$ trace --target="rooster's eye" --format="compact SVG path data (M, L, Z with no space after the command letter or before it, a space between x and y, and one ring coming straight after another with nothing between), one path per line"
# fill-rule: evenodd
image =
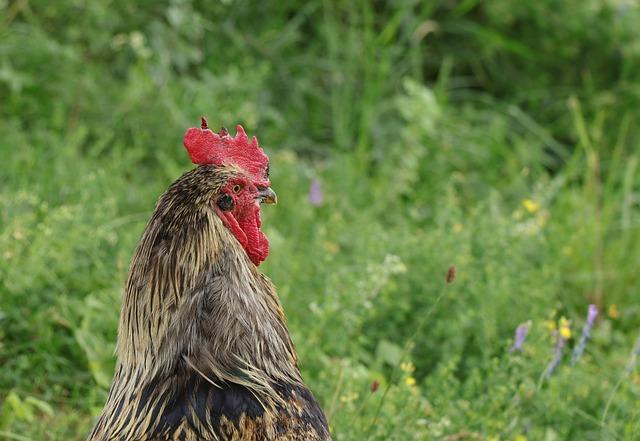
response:
M219 208L223 211L228 211L232 210L234 206L234 202L231 196L227 195L228 194L224 194L218 198L216 203Z
M241 186L237 184L235 185L234 185L232 189L235 194L236 192L236 194L240 192L241 188Z

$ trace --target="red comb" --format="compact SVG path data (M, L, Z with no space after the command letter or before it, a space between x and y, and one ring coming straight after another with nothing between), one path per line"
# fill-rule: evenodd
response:
M267 181L268 158L260 146L254 135L250 142L241 124L236 126L236 137L231 137L226 129L222 128L219 133L215 133L209 129L204 115L201 119L201 128L189 128L184 135L183 143L188 152L193 163L198 165L211 164L219 165L232 164L240 167L252 175L253 179L257 181Z

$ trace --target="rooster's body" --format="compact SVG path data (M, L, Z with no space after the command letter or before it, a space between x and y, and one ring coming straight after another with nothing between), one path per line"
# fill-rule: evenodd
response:
M284 314L273 285L256 267L264 257L264 236L260 230L259 201L276 199L274 193L256 180L237 162L203 165L187 173L172 185L160 199L133 257L124 294L117 346L118 363L107 403L89 439L93 441L236 440L330 440L324 415L313 395L304 384L297 366L297 357L286 326Z

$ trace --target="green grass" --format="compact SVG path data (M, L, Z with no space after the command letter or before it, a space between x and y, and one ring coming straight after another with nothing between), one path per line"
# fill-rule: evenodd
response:
M277 284L306 378L327 412L335 440L640 440L640 370L632 353L639 333L640 231L640 7L627 1L512 2L505 0L350 2L139 1L114 0L109 2L0 0L0 440L83 440L105 400L114 365L113 355L121 290L131 254L160 193L191 165L180 143L183 132L206 113L212 127L242 123L250 134L256 133L271 157L272 181L281 203L264 209L264 226L273 248L262 269ZM559 367L549 379L542 378L556 342L551 328L563 316L571 321L572 334ZM585 322L588 303L596 303L601 311L582 360L573 367L568 361ZM523 352L510 352L516 326L531 322ZM309 204L308 189L313 179L321 181L325 199L319 207ZM457 279L447 286L444 276L452 263L457 269Z

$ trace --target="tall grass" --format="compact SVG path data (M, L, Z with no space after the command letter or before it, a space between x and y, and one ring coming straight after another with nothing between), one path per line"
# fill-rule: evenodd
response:
M128 1L94 2L0 1L0 440L83 440L105 400L111 376L121 289L131 253L160 193L190 165L180 145L182 133L206 113L212 126L241 124L258 136L272 158L272 179L281 203L264 209L264 224L273 249L263 268L278 286L305 377L325 408L336 440L640 440L640 375L637 368L639 231L640 8L626 1L511 2L507 1L272 2ZM569 365L591 302L601 312L579 364ZM553 355L560 318L569 320L572 335L552 376L539 381ZM510 351L517 325L531 321L522 352ZM320 181L324 198L320 206L309 202L310 181ZM440 298L446 271L454 263L458 277Z

